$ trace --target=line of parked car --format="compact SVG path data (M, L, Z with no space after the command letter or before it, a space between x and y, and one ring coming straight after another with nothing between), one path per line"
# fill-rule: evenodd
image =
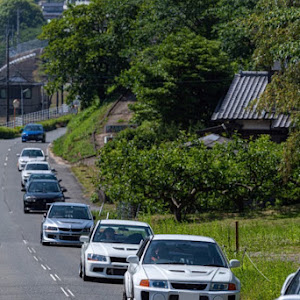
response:
M66 189L61 186L61 180L57 179L56 172L47 161L47 157L40 148L23 148L18 161L18 170L22 172L21 186L24 193L24 213L35 211L41 211L45 213L41 226L41 235L40 240L43 245L57 244L80 245L81 249L79 268L79 275L85 281L95 278L124 279L124 285L123 300L240 300L241 281L232 273L231 268L240 267L240 262L235 259L228 261L225 255L215 240L209 237L171 234L154 235L152 228L147 223L129 220L115 220L111 219L99 220L94 226L94 219L88 205L81 203L66 203L64 195ZM292 293L299 295L300 287L299 270L287 279L281 292L280 300L300 299L282 295Z

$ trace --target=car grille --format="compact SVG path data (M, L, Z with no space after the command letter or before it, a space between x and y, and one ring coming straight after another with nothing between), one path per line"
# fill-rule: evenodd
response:
M126 262L126 258L118 257L110 257L110 261L113 262L127 263Z
M59 231L66 232L80 232L83 230L81 229L67 228L59 228Z
M207 286L207 284L195 284L185 283L181 283L171 282L172 287L173 289L188 290L205 290Z

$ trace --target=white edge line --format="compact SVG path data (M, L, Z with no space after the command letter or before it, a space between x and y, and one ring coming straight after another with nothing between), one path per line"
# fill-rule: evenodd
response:
M67 288L67 290L72 297L76 297L75 296L70 289Z
M50 277L55 281L57 281L53 274L50 274Z
M56 274L54 274L55 277L60 281L61 281L60 277Z
M64 291L63 287L60 287L63 292L67 298L68 296L69 298L69 296L65 290Z

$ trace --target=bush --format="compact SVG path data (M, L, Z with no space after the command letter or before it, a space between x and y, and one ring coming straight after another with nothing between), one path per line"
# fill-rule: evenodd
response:
M20 128L16 127L18 128L12 128L2 127L1 125L0 130L0 139L10 139L15 138L19 136L20 136Z

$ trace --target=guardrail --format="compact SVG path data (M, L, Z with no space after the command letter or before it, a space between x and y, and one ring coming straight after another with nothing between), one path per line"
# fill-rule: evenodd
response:
M17 126L22 126L27 124L50 119L57 118L64 115L77 113L77 108L74 108L66 104L62 104L64 105L57 107L26 114L17 117L12 121L1 124L0 125L1 126L3 126L13 128Z

